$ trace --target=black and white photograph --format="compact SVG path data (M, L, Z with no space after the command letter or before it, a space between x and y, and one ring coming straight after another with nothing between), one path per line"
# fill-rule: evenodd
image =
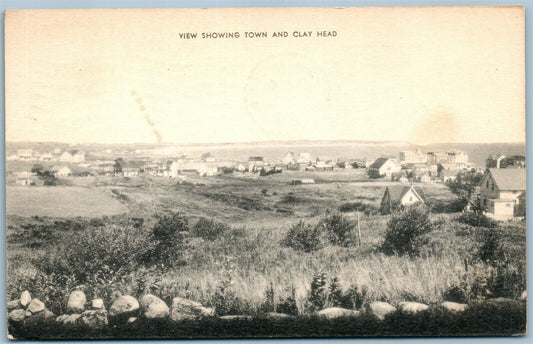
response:
M5 152L7 337L13 340L236 338L435 337L526 336L526 176L525 15L523 6L435 6L431 7L327 7L6 10L5 17Z

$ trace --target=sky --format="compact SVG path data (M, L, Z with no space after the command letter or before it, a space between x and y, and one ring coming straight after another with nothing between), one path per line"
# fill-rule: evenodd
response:
M53 141L73 143L208 143L289 140L340 140L405 141L416 144L436 142L525 142L525 74L524 13L521 7L429 7L425 8L325 8L225 9L49 10L10 11L5 14L6 88L6 141ZM239 33L239 38L201 38L202 33ZM267 37L245 38L245 32L267 32ZM197 33L197 39L181 39L179 33ZM273 32L287 32L287 37L272 37ZM319 31L332 33L326 37L317 37Z

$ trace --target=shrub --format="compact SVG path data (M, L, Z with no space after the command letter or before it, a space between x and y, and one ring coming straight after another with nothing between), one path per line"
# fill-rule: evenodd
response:
M214 240L220 236L223 233L228 230L229 230L229 226L223 223L208 219L204 218L200 218L192 228L191 230L191 234L196 237L200 237L206 240Z
M62 244L48 251L46 256L42 258L36 258L35 264L46 274L71 275L80 283L85 283L96 275L109 279L116 275L123 276L136 270L151 245L142 229L129 226L110 225L102 228L92 227L65 238Z
M321 231L319 226L314 227L310 225L306 225L302 220L300 222L292 226L287 233L282 243L285 246L290 247L294 249L306 252L311 252L317 250L321 248Z
M394 254L415 256L419 254L420 248L423 243L422 235L431 231L432 227L427 208L422 204L407 207L393 215L387 224L387 228L384 241L382 245L382 250L389 255Z
M180 250L183 242L183 233L189 231L189 226L188 219L178 213L160 216L158 221L152 229L150 239L154 245L153 249L149 253L146 257L145 261L149 261L162 263L164 265L171 265L175 263L180 254Z
M497 222L485 216L485 215L468 212L466 212L457 218L458 222L470 225L476 227L480 227L493 228L497 227Z
M430 208L433 213L455 213L462 212L467 205L467 201L463 199L458 198L450 201L434 201L429 203Z
M319 223L317 227L322 227L327 235L330 242L335 245L348 246L355 242L353 230L357 224L353 221L349 221L346 217L337 214L333 214L328 216Z
M376 207L370 204L365 203L361 202L353 202L349 203L345 203L340 206L339 209L340 212L351 212L360 211L364 213L366 215L375 215L379 214L380 210Z
M217 316L230 315L235 315L248 314L252 313L251 311L251 307L248 303L236 296L235 291L231 287L231 279L224 279L217 287L215 292L211 299L211 304L215 309L215 313Z
M310 294L309 295L308 300L310 304L311 310L315 311L318 310L323 309L325 305L328 298L328 291L326 283L326 277L325 273L320 273L315 275L314 274L311 284Z
M503 248L502 238L503 234L500 230L494 229L489 229L479 228L476 232L477 239L480 245L475 255L475 257L484 262L494 266L499 262L503 262L505 258L505 252Z

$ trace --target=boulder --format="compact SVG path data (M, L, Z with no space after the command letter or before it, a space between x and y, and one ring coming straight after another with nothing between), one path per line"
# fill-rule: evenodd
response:
M380 320L384 320L385 316L396 311L396 308L390 304L385 302L373 302L367 305L367 312L373 315L379 319Z
M23 321L26 317L25 310L21 309L15 309L8 313L8 320L9 320L13 322L19 322Z
M144 316L148 319L161 319L169 317L170 310L166 303L162 300L156 296L151 294L147 294L141 298L140 303L141 310Z
M103 328L108 325L107 310L88 310L81 313L79 319L79 323L82 325L92 329L99 329Z
M448 302L443 302L442 305L445 309L451 312L455 312L456 313L465 311L468 307L467 304L452 302L446 301Z
M402 312L407 313L415 314L424 311L428 309L428 305L422 303L412 302L400 302L399 304L399 308Z
M135 324L137 322L138 318L136 317L130 317L129 319L128 317L127 323L130 324Z
M91 304L91 308L94 310L106 309L105 308L104 303L102 299L100 298L96 298L92 300Z
M58 322L67 325L72 325L76 323L77 321L81 316L81 314L75 314L64 314L57 317L56 320Z
M289 314L273 312L270 312L266 314L266 317L273 319L282 319L293 318L294 316Z
M7 310L10 311L18 308L22 305L20 305L20 300L12 300L7 302Z
M31 322L36 322L49 321L55 319L55 314L46 308L45 309L36 313L33 313L31 317L27 319Z
M521 295L520 299L523 301L526 301L527 299L527 290L524 290Z
M173 321L178 321L186 319L193 319L210 316L214 316L214 309L205 307L200 303L182 298L178 297L174 297L172 304L171 317Z
M67 312L70 313L80 313L84 311L85 309L85 305L87 301L86 297L83 291L79 290L77 290L70 293L67 304Z
M332 308L327 308L316 312L317 315L331 319L346 317L351 317L359 315L360 312L355 310L351 310L343 308L337 307L330 307Z
M120 296L115 299L109 310L109 316L112 317L132 314L137 312L139 309L139 303L134 297L127 295L124 296Z
M253 318L252 316L242 315L224 315L226 316L221 316L220 319L223 320L229 321L234 320L252 320Z
M31 300L27 308L27 310L33 314L40 312L45 310L45 305L43 302L36 298L35 298Z
M19 299L21 307L26 307L31 302L32 298L30 292L27 290L26 290L21 294L20 301Z

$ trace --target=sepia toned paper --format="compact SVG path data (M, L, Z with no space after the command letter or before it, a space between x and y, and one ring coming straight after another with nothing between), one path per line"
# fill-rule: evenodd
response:
M526 331L525 44L524 7L464 7L421 7L9 10L5 12L5 97L8 332L14 339L402 336L524 335Z

